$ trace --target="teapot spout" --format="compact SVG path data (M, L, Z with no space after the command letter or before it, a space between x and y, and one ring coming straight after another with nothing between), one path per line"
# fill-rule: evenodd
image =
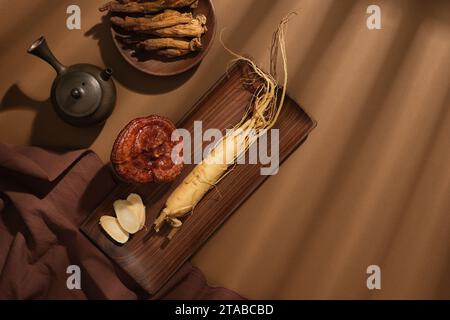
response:
M111 77L113 73L113 69L111 68L106 68L106 69L102 71L101 76L101 77L104 81L108 81Z
M59 62L48 47L45 37L41 37L33 43L28 50L28 54L29 53L38 57L50 64L55 70L58 74L58 75L64 73L66 69L66 67Z

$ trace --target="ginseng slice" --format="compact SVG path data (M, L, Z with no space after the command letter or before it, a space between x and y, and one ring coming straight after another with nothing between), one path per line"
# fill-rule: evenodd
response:
M145 207L143 203L142 198L137 194L132 193L128 196L127 201L129 201L133 206L133 208L137 214L140 224L139 230L140 230L144 227L146 219L146 216Z
M116 218L115 218L111 216L102 216L100 219L100 224L104 231L115 241L121 244L123 244L127 242L129 238L129 234L120 226Z
M126 200L117 200L113 204L117 219L121 227L130 234L134 234L139 231L140 227L140 220L137 213L133 208L132 203Z

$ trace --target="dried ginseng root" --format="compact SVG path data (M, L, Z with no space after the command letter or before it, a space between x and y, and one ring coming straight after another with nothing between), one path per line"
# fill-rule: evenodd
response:
M138 47L144 50L149 51L153 51L165 49L178 49L182 51L186 51L187 53L191 52L195 52L201 50L202 46L200 38L195 38L190 41L178 39L168 38L153 38L155 39L150 39L143 41L138 44Z
M178 8L188 7L195 8L198 6L198 0L156 0L154 1L141 2L131 1L127 1L126 3L122 3L117 1L112 1L107 3L98 9L101 11L107 11L119 13L153 13L161 11L165 9Z
M206 24L207 20L206 16L202 15L198 15L196 18L192 19L190 23L186 24L181 24L166 28L156 29L145 31L141 31L141 33L150 34L156 36L170 38L179 38L183 37L200 38L203 34L207 32Z
M177 11L173 10L166 10L165 12L154 16L142 17L135 18L131 17L127 17L123 18L115 16L110 18L110 20L113 24L130 31L140 32L145 31L170 27L181 24L185 24L190 23L193 19L192 13L181 13Z
M170 49L165 49L157 51L156 52L157 55L160 56L168 58L176 58L180 57L185 56L191 52L193 51L187 50L172 48L168 48Z

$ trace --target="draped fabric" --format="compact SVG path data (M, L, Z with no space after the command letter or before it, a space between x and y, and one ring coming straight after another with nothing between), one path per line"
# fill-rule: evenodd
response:
M203 274L187 262L155 296L149 296L131 279L103 254L77 228L88 215L116 185L109 171L94 153L85 150L62 153L31 147L20 147L0 144L0 299L176 299L241 299L240 296L226 289L208 286ZM71 287L76 281L71 279L75 267L79 272L79 287Z
M289 77L288 92L319 124L306 142L281 168L278 175L270 178L197 253L192 262L202 270L211 283L231 288L249 298L369 298L450 298L450 169L450 93L449 89L450 51L450 2L443 0L213 0L223 41L233 50L252 56L260 65L267 67L271 35L280 19L292 10L298 12L290 21L287 39ZM177 122L225 71L231 59L217 38L210 52L198 68L179 76L164 78L147 76L129 66L114 47L107 22L96 9L104 1L76 0L81 9L81 30L70 31L65 27L67 6L75 1L19 0L0 4L0 12L3 27L0 33L0 67L2 71L0 82L0 141L17 144L70 148L92 148L106 163L114 139L122 127L132 119L142 115L161 114ZM73 129L59 120L51 108L48 94L54 75L50 67L25 53L28 46L43 33L56 56L64 63L88 62L113 67L118 88L117 108L103 128ZM367 29L367 8L375 3L381 9L381 30ZM381 271L381 290L367 290L367 267L378 265Z

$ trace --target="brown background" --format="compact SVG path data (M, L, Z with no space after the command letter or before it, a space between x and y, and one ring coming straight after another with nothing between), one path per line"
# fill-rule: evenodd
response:
M288 43L290 83L288 92L320 123L309 139L284 165L279 174L268 181L208 242L193 259L212 284L223 285L251 298L450 298L450 169L450 93L449 89L450 51L450 6L448 1L306 0L215 0L220 31L225 27L223 37L228 46L243 53L251 54L259 64L266 65L272 31L282 16L293 10L300 12L290 25ZM102 16L96 9L103 1L81 0L74 1L19 0L0 2L0 71L0 142L57 147L90 147L107 161L113 140L122 127L134 117L156 113L178 120L226 69L230 58L217 40L206 59L196 70L174 78L156 78L139 73L126 64L115 50L107 26L101 23ZM56 118L47 99L54 74L50 67L25 52L39 35L45 35L56 56L65 64L84 62L115 68L118 91L118 103L115 112L103 128L82 130L69 127ZM369 31L366 27L366 7L372 3L382 6L383 30ZM82 11L82 30L70 31L65 28L66 9L69 4L79 4ZM366 268L373 263L382 267L382 290L374 292L366 288Z

